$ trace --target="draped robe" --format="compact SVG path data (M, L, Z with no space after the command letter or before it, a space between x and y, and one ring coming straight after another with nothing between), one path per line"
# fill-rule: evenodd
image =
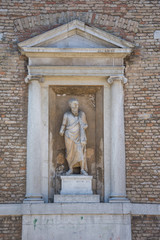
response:
M66 154L66 158L70 169L74 169L72 168L75 167L79 166L86 171L87 171L86 154L86 146L87 140L85 132L85 130L88 126L86 118L85 113L81 111L79 111L77 116L76 116L70 112L66 112L63 117L63 120L62 125L60 130L61 132L65 132L65 140ZM82 145L83 142L83 147Z

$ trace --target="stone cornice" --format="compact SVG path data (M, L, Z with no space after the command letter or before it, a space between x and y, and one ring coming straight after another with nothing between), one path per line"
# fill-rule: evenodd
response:
M112 58L124 58L128 55L130 55L134 46L133 44L123 39L119 38L114 35L97 28L88 26L85 23L78 20L74 20L57 28L53 28L53 29L44 33L29 39L18 44L21 52L28 57L40 57L38 58L47 57L104 57L108 56ZM71 42L68 44L67 42L65 46L65 39L67 39ZM72 42L69 37L75 38L75 42ZM61 42L60 46L55 44L59 43L57 42Z
M115 47L120 48L133 48L134 46L133 44L127 41L100 29L93 27L88 26L88 25L81 21L77 20L73 20L73 21L58 27L34 37L22 42L18 44L20 48L25 47L48 46L49 43L54 43L61 40L66 38L67 37L72 36L76 34L80 34L86 38L91 38L94 40L93 41L97 40L104 44L108 45L108 43L113 44L115 49Z
M160 214L160 204L145 204L123 203L93 203L95 204L86 203L80 204L82 203L48 203L44 204L0 204L0 216L4 216L29 215L39 215L43 214L47 215L56 214L85 214L108 214L106 215L113 214L123 214L129 215L127 214L136 215L155 215L159 216Z
M112 58L117 57L125 58L126 56L131 54L132 50L131 48L123 48L125 49L119 48L83 48L85 49L79 48L70 48L66 49L54 48L32 47L33 48L27 47L21 47L21 53L27 56L28 57L70 57L108 57Z

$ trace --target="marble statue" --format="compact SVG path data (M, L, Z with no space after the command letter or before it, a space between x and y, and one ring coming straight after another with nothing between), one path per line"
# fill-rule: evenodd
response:
M65 140L66 154L66 158L68 163L69 169L66 173L66 175L69 175L73 173L73 168L76 167L80 167L81 171L81 174L86 175L88 175L87 171L86 152L86 146L87 140L85 131L88 126L85 113L84 112L79 110L79 103L77 99L70 99L69 102L70 111L64 113L62 125L60 131L60 136L64 136Z

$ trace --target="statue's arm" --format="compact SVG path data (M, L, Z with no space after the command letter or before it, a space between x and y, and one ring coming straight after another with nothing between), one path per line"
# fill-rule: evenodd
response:
M83 111L81 116L83 128L86 129L88 128L88 125L85 113Z
M63 117L62 125L61 126L59 134L62 136L64 135L65 130L67 122L67 114L65 113Z
M80 120L81 130L81 143L83 147L85 146L87 142L87 138L86 135L85 130L88 126L87 119L86 121L86 116L84 112L81 112Z

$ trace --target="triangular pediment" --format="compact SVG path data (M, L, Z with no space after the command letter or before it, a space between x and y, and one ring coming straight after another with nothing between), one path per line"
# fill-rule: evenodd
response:
M101 41L97 39L89 39L89 36L85 37L82 36L78 34L72 34L74 35L70 36L58 41L54 41L54 39L48 40L50 41L43 42L37 45L36 47L40 47L57 48L111 48L116 47L115 45L105 42Z
M42 34L25 41L18 44L21 49L23 50L27 48L34 48L38 50L38 48L54 48L64 49L62 48L78 49L78 48L82 49L88 48L86 49L113 48L121 48L119 49L133 48L133 44L129 42L119 38L111 34L93 27L88 26L86 25L82 22L78 20L75 20L69 23L68 23Z

